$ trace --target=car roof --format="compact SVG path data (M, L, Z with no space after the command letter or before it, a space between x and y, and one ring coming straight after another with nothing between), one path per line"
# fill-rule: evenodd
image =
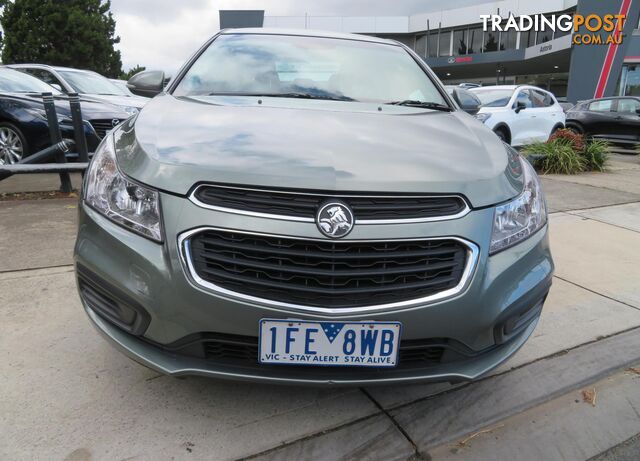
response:
M231 34L275 35L298 36L309 37L328 38L354 40L368 42L386 44L398 46L399 42L393 40L365 35L346 33L342 33L319 30L305 29L268 28L237 28L235 29L223 29L220 33L224 35Z
M89 72L94 73L94 71L82 69L73 68L61 66L54 66L45 64L31 63L22 63L20 64L10 64L7 66L14 68L35 68L50 69L58 71L61 70L65 71L84 72Z

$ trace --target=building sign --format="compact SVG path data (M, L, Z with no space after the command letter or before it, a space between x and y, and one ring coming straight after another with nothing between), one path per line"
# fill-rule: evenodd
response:
M572 44L572 39L571 35L565 35L567 36L560 37L551 41L532 46L525 49L525 53L524 60L534 58L571 48Z
M468 63L473 62L473 57L471 56L463 56L461 57L452 57L448 58L448 64L463 63Z

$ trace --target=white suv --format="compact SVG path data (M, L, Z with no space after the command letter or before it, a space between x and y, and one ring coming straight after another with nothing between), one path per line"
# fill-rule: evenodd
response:
M482 104L481 108L476 117L488 126L504 141L514 146L520 146L536 141L546 141L553 132L564 127L566 117L564 112L554 95L549 92L536 87L523 85L503 85L470 89L480 100Z

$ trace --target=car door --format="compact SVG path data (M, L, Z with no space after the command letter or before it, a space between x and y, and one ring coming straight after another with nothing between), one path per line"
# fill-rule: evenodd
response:
M617 100L615 121L617 122L614 129L614 136L635 141L640 141L640 100L633 98L621 98Z
M512 107L513 112L511 121L509 125L511 132L512 140L511 145L518 146L528 144L539 139L539 130L536 126L536 120L535 113L532 113L533 103L528 89L518 89ZM522 105L522 109L518 110L518 104Z
M614 99L608 98L610 99L601 99L590 102L586 109L587 113L583 120L583 124L586 132L591 135L605 137L611 136L611 133L615 131L616 119L617 115L614 110Z

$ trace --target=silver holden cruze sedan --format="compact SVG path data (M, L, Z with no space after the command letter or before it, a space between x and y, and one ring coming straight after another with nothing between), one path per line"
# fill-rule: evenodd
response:
M86 314L100 333L131 358L165 374L206 376L276 383L342 384L393 383L424 380L457 381L477 378L506 360L519 349L535 329L550 286L554 266L549 249L545 201L538 178L529 163L455 103L425 63L401 43L367 36L260 29L224 30L208 41L164 89L162 72L141 73L128 84L138 94L160 93L137 114L116 128L100 145L85 176L75 257L78 288Z

